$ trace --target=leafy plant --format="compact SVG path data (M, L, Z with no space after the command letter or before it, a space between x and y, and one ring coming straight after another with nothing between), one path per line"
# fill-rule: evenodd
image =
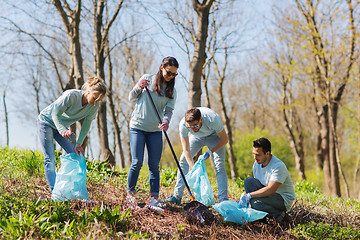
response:
M319 194L320 192L319 188L317 187L312 183L307 182L306 180L303 180L299 182L296 182L295 186L295 190L296 192L309 193Z
M330 239L359 239L360 237L360 232L355 230L352 226L344 227L340 227L339 225L335 224L331 226L324 223L318 223L310 222L308 223L303 225L299 225L297 226L293 229L291 231L297 238L304 239L321 239L325 240Z
M173 185L173 184L176 180L177 173L177 169L167 168L161 170L160 177L161 185L165 187L169 187L169 186Z

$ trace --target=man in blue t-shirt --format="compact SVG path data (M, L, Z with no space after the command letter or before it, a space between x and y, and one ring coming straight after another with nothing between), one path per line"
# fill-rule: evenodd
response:
M253 141L253 153L255 161L253 167L253 177L246 178L244 182L244 186L246 193L238 202L241 206L248 205L250 202L252 208L269 213L269 217L273 217L278 221L282 221L284 217L295 199L295 194L293 184L287 168L285 164L275 156L271 154L271 144L269 140L265 138L261 138Z
M228 137L224 129L221 119L215 111L205 107L199 107L197 108L192 108L186 111L185 116L181 121L179 125L179 129L183 151L179 163L182 170L185 175L191 170L194 165L193 158L197 153L200 150L205 146L207 146L209 150L204 153L204 158L206 159L212 156L216 173L218 188L218 201L228 200L227 176L225 168L225 146L228 141ZM174 194L165 199L168 202L180 204L185 185L179 170L178 169L177 182L174 190Z

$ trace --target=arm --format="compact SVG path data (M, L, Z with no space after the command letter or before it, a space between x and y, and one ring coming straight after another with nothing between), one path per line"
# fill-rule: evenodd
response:
M268 186L264 187L260 189L250 193L252 198L256 197L264 197L269 196L273 194L274 194L281 184L280 182L269 181L269 182Z
M138 85L137 83L131 91L130 90L129 97L129 101L135 101L139 98L142 93L142 89L139 89Z
M85 119L82 124L81 128L77 142L77 144L82 145L82 144L84 140L87 135L91 125L92 120L90 119Z
M173 111L174 109L170 107L166 106L165 107L164 112L164 116L162 122L167 122L169 125L172 115L173 115Z
M149 79L150 75L148 74L144 74L139 80L132 90L130 91L129 96L129 101L137 101L137 100L141 95L145 86L149 86L150 81Z
M190 151L190 148L189 137L181 137L181 141L183 149L184 155L186 159L189 166L189 170L191 170L192 169L194 165Z
M228 137L224 129L221 132L217 133L217 134L220 139L218 143L211 149L209 149L213 152L211 153L218 151L220 149L228 143Z
M72 105L71 100L72 100L69 95L65 95L67 96L62 96L57 99L54 103L54 108L52 114L52 119L57 129L62 136L63 134L63 132L67 129L61 121L60 118L65 111Z

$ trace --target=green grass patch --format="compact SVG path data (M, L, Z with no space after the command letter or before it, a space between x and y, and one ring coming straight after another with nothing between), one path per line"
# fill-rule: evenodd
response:
M302 239L320 239L324 240L337 239L360 239L360 231L355 230L352 226L344 227L339 226L336 224L330 225L323 223L317 223L311 222L306 224L297 226L293 229L291 231L297 238Z

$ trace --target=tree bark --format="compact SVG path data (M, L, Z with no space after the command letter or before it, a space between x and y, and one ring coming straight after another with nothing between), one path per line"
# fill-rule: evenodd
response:
M220 103L221 110L221 114L224 121L224 128L229 140L228 142L228 146L226 149L228 153L229 157L228 159L230 166L230 171L232 180L236 180L238 176L236 164L236 157L233 150L233 136L230 119L228 116L225 104L223 93L223 83L224 85L226 71L228 54L227 53L227 48L225 47L224 61L224 65L221 71L220 70L218 66L217 62L214 58L214 61L215 69L219 78L218 88L217 86L218 99Z
M105 81L105 73L104 69L105 65L105 54L104 54L106 42L110 29L120 10L123 2L123 0L120 0L115 11L113 15L107 22L104 27L103 20L103 13L105 6L105 1L94 1L94 10L93 14L94 28L95 62L95 74L100 77ZM111 166L115 166L115 158L110 149L108 139L108 134L106 116L107 113L106 108L106 103L104 102L100 104L97 118L98 128L98 132L101 150L101 161L107 161Z
M3 92L3 97L4 113L5 118L6 130L6 146L9 147L9 129L8 114L7 110L6 97L6 87L5 90Z
M188 108L201 106L201 78L203 69L206 59L206 41L208 34L209 12L214 0L205 0L201 3L197 0L192 0L193 9L196 13L197 17L197 25L195 39L194 50L194 54L192 59L189 65L190 71L190 77L188 93Z
M336 141L337 137L336 130L336 126L338 107L342 97L344 90L349 79L351 70L355 60L354 56L356 39L356 34L354 22L352 2L351 0L347 0L349 13L350 31L351 35L350 40L349 52L347 60L344 64L345 74L343 77L331 76L330 78L331 73L329 70L331 59L326 56L327 52L315 19L316 10L311 0L306 0L304 4L301 0L296 0L298 8L306 20L310 37L311 35L310 41L312 48L312 52L315 64L316 64L317 86L321 93L321 98L325 103L322 107L322 111L320 114L320 126L322 154L324 165L324 172L326 184L332 195L337 196L341 196L339 175L339 168L341 169L340 159L337 159ZM332 88L332 82L331 77L334 77L340 87L336 88L334 79L334 85ZM345 179L344 183L347 184Z
M71 66L69 70L68 81L64 90L74 88L80 89L84 82L83 73L83 62L81 50L80 37L80 20L82 3L81 0L77 0L75 10L72 10L66 0L52 0L52 2L55 6L59 13L64 25L69 41L69 52L71 59Z
M108 100L109 104L110 112L111 117L114 130L114 138L116 153L119 159L119 165L120 169L124 169L125 167L125 163L124 152L121 139L121 133L120 128L117 122L116 112L115 105L113 99L113 86L112 84L113 80L111 54L110 56L109 42L108 38L106 38L105 43L105 53L108 65L108 75L109 75L108 79L109 85L108 83L109 92L107 95Z
M274 57L275 61L274 65L277 72L279 72L279 76L282 87L282 99L281 106L283 118L285 129L287 133L290 145L295 158L296 169L301 180L306 180L304 161L305 163L304 144L304 136L303 129L300 118L298 116L298 112L295 104L294 103L295 100L293 94L292 80L293 78L293 56L289 52L281 58L276 52Z

